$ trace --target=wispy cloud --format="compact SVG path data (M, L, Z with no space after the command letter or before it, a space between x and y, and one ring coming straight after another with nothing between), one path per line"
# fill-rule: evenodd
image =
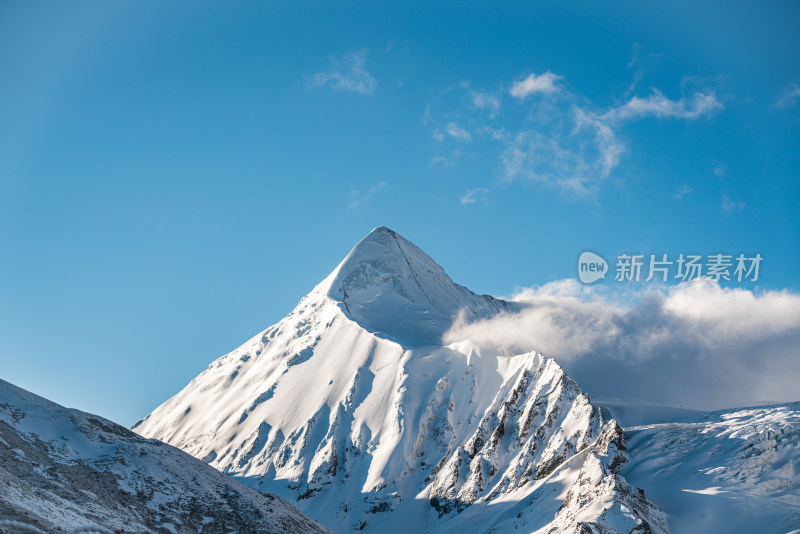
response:
M466 91L468 104L445 113L446 125L434 121L430 107L426 107L423 124L433 123L432 135L439 143L489 141L500 147L500 168L498 178L504 181L533 181L569 195L595 199L601 184L609 178L619 166L629 149L621 133L627 122L652 117L690 120L711 116L725 108L712 90L700 85L702 81L692 77L684 78L680 84L685 96L677 100L669 99L657 88L648 96L626 96L623 102L607 107L595 106L585 98L568 90L565 86L563 77L548 71L542 74L530 74L514 82L510 90L503 90L503 83L494 91L471 87L467 81L458 86ZM639 69L641 47L634 47L634 58L629 66ZM496 112L507 105L507 112L502 116L522 121L499 122ZM548 94L549 98L536 100L530 105L525 98L536 94ZM447 156L446 163L453 164L457 158ZM476 113L476 108L490 113ZM677 199L689 193L684 190Z
M470 91L469 94L473 104L476 108L488 111L491 115L495 115L499 110L501 106L500 99L492 93L479 91Z
M728 196L722 196L722 207L724 211L729 212L734 212L743 210L747 205L743 202L731 200Z
M387 183L385 181L381 181L363 192L356 189L351 190L351 199L347 206L351 209L355 209L369 204L375 195L387 187Z
M782 109L793 107L800 99L800 84L796 83L793 83L783 91L775 103L775 107Z
M478 201L487 201L489 189L484 187L479 187L477 188L467 190L463 196L460 199L461 204L467 205L472 204Z
M373 94L378 81L366 70L367 52L364 48L358 51L350 52L342 57L333 59L332 70L316 73L308 79L308 87L315 88L330 85L333 89L364 94Z
M571 279L523 290L512 298L522 307L520 312L502 314L492 319L469 323L462 318L444 337L447 343L467 340L485 349L513 353L535 350L556 358L590 394L608 397L629 396L653 402L705 409L748 404L763 400L788 401L797 399L796 378L800 372L797 348L800 344L800 295L784 291L755 292L739 288L722 288L715 282L703 279L666 288L621 294L606 286L586 287Z
M641 62L641 57L643 48L641 44L637 42L632 45L632 57L628 65L629 69L632 69L633 73L632 78L625 93L625 97L626 97L633 93L641 80L644 73L640 66Z
M721 178L725 177L727 172L727 168L726 165L722 164L716 164L713 170L714 175Z
M502 178L506 181L529 179L580 196L594 193L599 185L619 163L620 159L626 148L617 138L612 128L597 116L574 105L568 113L554 121L521 131L508 141L502 155L503 173Z
M637 88L644 78L646 72L659 58L658 54L646 52L644 46L637 42L632 45L632 52L631 59L628 65L632 72L632 78L624 94L624 98L628 98Z
M533 94L540 93L554 93L560 90L556 84L564 78L548 71L540 75L531 74L527 77L514 83L509 92L512 96L519 99L523 99Z
M438 153L431 158L431 164L435 166L447 167L451 167L455 165L458 160L460 156L460 152L456 150L446 154L447 155Z
M598 161L601 174L604 179L617 166L623 153L627 150L625 146L617 140L616 135L614 131L609 124L593 113L587 112L580 108L575 107L576 121L576 127L573 133L579 132L583 130L588 130L594 136L594 148L598 153Z
M452 137L458 140L466 142L471 142L472 138L471 134L464 128L455 122L450 122L447 126L447 133Z
M686 196L693 193L693 189L687 185L683 184L677 191L673 196L674 199L681 200Z
M604 114L604 118L611 120L633 119L647 117L693 119L710 116L725 108L712 92L705 93L697 92L690 96L676 100L672 100L663 95L659 90L653 89L652 94L646 97L635 96L623 104L611 108Z

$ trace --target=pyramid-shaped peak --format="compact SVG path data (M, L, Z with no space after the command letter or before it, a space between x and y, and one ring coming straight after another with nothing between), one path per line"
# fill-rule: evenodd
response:
M373 230L355 246L322 286L328 297L337 302L348 316L369 330L408 345L441 343L441 337L452 324L452 320L463 310L470 318L488 317L505 307L505 303L491 297L478 295L455 283L435 261L418 247L392 230L381 225Z
M376 227L369 233L367 237L371 236L374 234L380 235L381 234L387 234L396 236L398 234L392 230L387 227L383 226L380 226Z
M374 241L382 241L388 239L394 239L403 241L414 246L411 242L406 239L393 230L385 226L377 226L358 243L354 249L359 247L358 246L362 243Z
M357 250L361 245L376 242L381 242L385 243L389 240L395 240L399 239L407 242L409 241L387 227L383 226L378 226L369 232L353 249L353 251Z
M396 270L428 271L443 275L449 279L442 268L427 254L411 242L387 227L379 226L374 229L355 246L338 268L338 278L351 277L353 268L366 276L384 276L391 272L397 275ZM376 269L361 269L367 264L376 267L380 266L389 269L383 271Z

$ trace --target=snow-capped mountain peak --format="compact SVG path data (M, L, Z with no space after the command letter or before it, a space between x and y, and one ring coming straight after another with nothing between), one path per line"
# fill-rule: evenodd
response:
M624 459L622 435L614 421L608 421L556 362L539 354L496 354L472 346L468 340L443 346L440 337L459 313L481 318L502 311L508 304L459 286L424 252L391 230L379 226L358 244L339 266L282 320L216 361L184 388L134 427L138 433L173 444L252 487L278 493L335 531L412 532L485 532L502 524L500 531L580 532L588 522L611 526L601 532L665 532L664 519L654 505L634 494L616 472Z
M471 319L483 318L496 313L508 306L505 302L486 295L478 295L453 282L441 267L424 252L412 243L388 228L381 226L373 230L355 246L338 267L315 290L316 295L323 294L337 303L346 315L370 332L397 341L406 346L439 343L442 335L450 327L455 316L463 312Z

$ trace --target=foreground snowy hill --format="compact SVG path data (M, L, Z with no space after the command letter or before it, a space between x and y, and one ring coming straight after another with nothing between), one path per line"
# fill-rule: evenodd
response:
M800 529L800 403L727 410L696 416L696 420L687 422L654 424L628 428L630 462L621 471L628 479L644 488L668 514L668 522L673 531L688 534L714 532L783 534Z
M440 339L459 312L470 319L486 318L513 306L491 297L477 295L451 281L444 271L420 249L387 228L377 228L358 244L332 274L303 299L287 317L214 363L178 394L133 427L140 434L166 441L253 487L277 493L336 531L409 532L666 532L663 513L617 474L625 460L623 434L617 424L603 415L555 361L534 353L512 355L489 353L465 341L442 346Z
M322 533L328 531L280 498L243 486L183 452L163 443L145 439L114 423L80 411L67 409L0 380L0 520L23 522L51 532L70 530L79 526L99 526L120 532L188 533Z

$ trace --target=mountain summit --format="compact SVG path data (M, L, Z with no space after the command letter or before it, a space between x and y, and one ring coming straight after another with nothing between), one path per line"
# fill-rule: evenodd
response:
M429 256L393 231L379 226L358 244L340 265L283 319L220 359L133 428L142 435L172 444L252 487L278 494L336 532L365 531L386 533L457 532L665 533L664 514L617 474L625 460L623 431L597 408L555 361L535 353L517 354L494 353L464 340L444 346L440 339L457 314L483 318L509 307L503 301L475 294L453 282Z
M438 344L457 314L464 313L471 319L486 318L506 308L508 303L486 295L477 295L464 287L454 283L441 267L422 250L390 229L381 226L376 228L357 244L327 279L315 289L337 302L347 315L370 332L400 342L406 346Z

